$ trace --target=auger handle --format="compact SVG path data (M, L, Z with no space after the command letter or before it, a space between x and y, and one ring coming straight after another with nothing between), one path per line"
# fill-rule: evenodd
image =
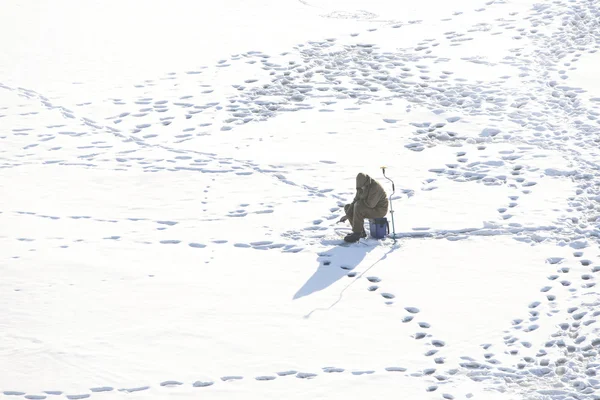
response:
M392 183L392 192L389 197L390 211L392 222L392 229L393 233L392 237L394 240L394 244L396 240L395 226L394 219L394 212L392 204L392 198L395 192L395 186L393 181L385 175L386 166L381 166L381 167L384 177ZM389 233L389 224L388 226L388 235Z
M388 167L384 166L379 167L382 169L383 174L385 178L389 180L392 184L393 193L391 194L395 193L395 187L394 182L385 175L385 169Z

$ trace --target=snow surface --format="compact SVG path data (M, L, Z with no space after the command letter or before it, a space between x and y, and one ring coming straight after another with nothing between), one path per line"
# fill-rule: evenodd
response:
M140 1L25 0L4 5L0 17L0 297L0 397L33 399L172 398L340 399L392 397L406 399L600 399L599 327L600 297L596 284L600 263L599 47L600 7L595 1L478 0L398 2L372 0ZM391 195L391 184L380 174L382 164L396 184L393 203L397 241L367 239L351 247L338 246L349 225L337 224L344 204L352 200L355 174L363 170L382 182Z

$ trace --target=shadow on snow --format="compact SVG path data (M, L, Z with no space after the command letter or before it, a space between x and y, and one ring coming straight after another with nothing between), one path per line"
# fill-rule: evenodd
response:
M337 246L318 254L317 261L319 265L317 269L304 285L298 290L293 299L298 299L324 289L330 286L340 279L347 276L348 273L359 265L370 251L378 246L359 245L350 247Z

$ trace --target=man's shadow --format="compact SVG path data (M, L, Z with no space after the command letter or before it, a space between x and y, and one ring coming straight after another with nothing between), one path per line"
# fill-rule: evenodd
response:
M370 246L360 243L351 247L337 246L318 254L317 261L319 265L317 269L304 285L297 291L293 298L294 300L311 294L321 290L325 289L340 279L345 277L362 262L365 257L375 246Z

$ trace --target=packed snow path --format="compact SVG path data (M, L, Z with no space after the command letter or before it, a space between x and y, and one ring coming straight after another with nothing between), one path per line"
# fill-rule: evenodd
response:
M423 390L435 398L470 398L456 387L465 379L480 383L481 390L536 399L598 399L600 390L597 318L600 314L600 298L596 286L600 237L599 93L589 93L572 79L582 58L598 57L600 9L594 1L554 1L523 12L512 11L510 3L493 1L478 9L452 15L442 21L452 27L440 36L430 37L427 30L441 21L380 21L379 26L342 37L314 39L278 55L249 50L195 70L172 72L162 77L137 83L134 98L123 88L108 88L101 102L86 100L85 91L67 99L0 81L2 103L10 105L0 107L0 168L6 172L36 166L49 181L67 166L88 170L90 190L109 171L120 171L125 176L141 171L157 174L186 173L203 174L203 199L190 190L188 200L197 204L198 214L194 220L185 215L163 218L136 214L135 204L165 188L147 186L143 195L129 189L128 181L112 182L129 203L94 215L67 207L51 210L17 203L22 199L0 180L10 208L0 209L2 229L3 263L22 259L38 245L68 248L105 243L187 247L198 252L229 246L238 251L268 250L294 254L315 251L322 266L293 296L302 299L346 278L352 289L372 292L389 314L414 330L410 337L422 346L422 366L392 365L383 368L324 365L299 370L273 369L247 377L233 370L214 379L215 371L198 371L208 378L139 382L139 386L90 385L87 391L74 392L58 387L41 388L37 393L19 389L19 382L2 383L1 394L31 399L99 397L108 391L137 392L159 387L207 390L227 382L254 380L266 384L293 377L327 379L334 375L397 374L422 381ZM537 298L524 305L522 315L514 315L501 340L481 338L481 353L464 353L458 358L444 353L452 344L436 326L435 317L421 317L422 304L399 304L399 293L386 288L387 280L371 265L381 257L402 252L402 245L414 240L483 241L504 236L530 246L555 243L557 255L544 260L549 272ZM332 186L324 173L353 176L343 153L345 144L360 146L360 141L327 124L327 115L338 113L364 123L365 135L381 135L381 154L408 159L434 154L424 176L396 184L402 188L395 200L439 198L437 212L453 213L456 193L445 188L448 180L479 194L490 187L507 191L503 203L494 205L494 212L473 209L474 218L461 224L444 226L403 215L397 243L368 241L358 245L379 253L373 262L345 261L334 224L353 193L345 185ZM330 139L322 138L322 150L285 128L286 117L313 127L325 123ZM293 216L288 223L274 222L268 227L269 236L234 233L256 219L281 211ZM253 197L252 188L244 187L250 178L264 186L285 184L293 191L288 199L274 195ZM323 14L327 18L378 19L373 12ZM277 149L285 149L286 140L297 146L297 153L283 163ZM314 202L321 205L320 215L308 217L302 205ZM469 12L478 14L478 23L465 28L459 19ZM55 195L78 189L56 182ZM423 35L416 46L402 47L415 34ZM239 187L239 197L226 194L226 188ZM84 190L70 195L83 202L87 196ZM17 281L2 288L22 292ZM555 199L556 187L569 196ZM5 298L0 304L10 308L13 298ZM0 350L11 355L11 342ZM15 344L24 339L7 335ZM255 153L273 151L259 159ZM37 339L25 338L34 348ZM378 156L369 164L377 166Z

